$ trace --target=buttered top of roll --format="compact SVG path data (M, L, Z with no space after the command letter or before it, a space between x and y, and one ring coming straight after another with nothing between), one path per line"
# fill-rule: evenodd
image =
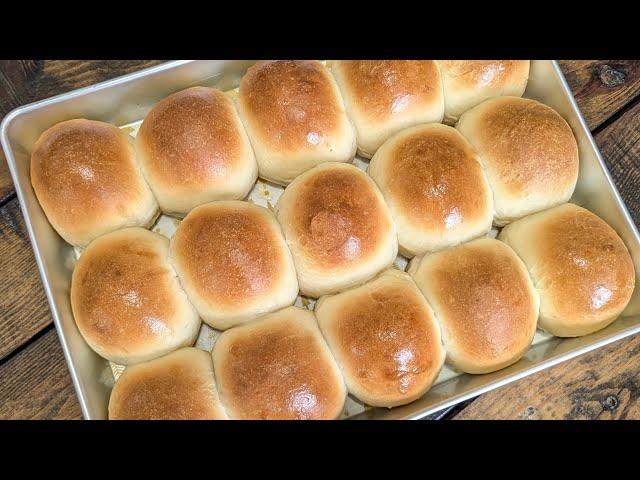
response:
M262 299L267 298L289 281L290 271L293 271L291 258L280 229L273 215L265 208L243 201L219 201L200 206L190 212L181 223L172 240L171 252L172 258L187 292L191 291L205 303L214 304L220 308L233 310L244 307ZM197 299L190 293L193 302Z
M494 370L491 367L518 357L530 345L536 329L539 301L525 266L512 249L500 241L485 237L426 256L416 265L411 265L410 272L433 308L442 327L445 347L463 370L475 373Z
M558 207L526 217L504 228L499 237L513 247L528 265L541 296L541 314L548 317L580 322L616 316L622 311L629 301L635 285L635 275L632 260L625 245L615 231L599 217L585 209L573 204L565 204Z
M75 119L58 123L44 132L35 144L31 159L31 181L40 204L52 225L65 240L71 244L83 246L98 236L124 226L147 226L156 216L157 204L137 165L131 138L121 130L107 123L83 119Z
M112 390L109 405L109 420L211 420L228 418L220 402L216 387L212 363L209 353L195 348L183 348L165 356L148 362L128 367L123 372Z
M374 182L363 172L354 166L335 162L320 165L300 176L285 190L276 207L277 215L297 259L303 258L305 263L317 271L332 271L368 261L382 250L390 248L391 240L395 235L395 228L387 207Z
M280 61L260 61L248 69L241 81L238 99L245 123L249 123L254 134L253 142L279 152L297 152L301 150L316 150L330 146L335 136L344 133L346 118L343 103L333 79L327 69L319 61L303 61L284 60Z
M332 69L340 73L341 83L343 90L353 97L350 107L367 116L372 123L382 121L395 115L412 112L419 112L435 104L442 103L442 89L438 68L434 61L430 60L351 60L347 61L333 61Z
M169 243L165 237L141 228L126 228L100 237L92 242L79 258L73 273L71 288L71 302L75 321L82 335L93 349L106 358L121 364L135 363L159 356L175 348L194 341L200 324L197 314L179 284L167 260Z
M160 101L146 116L136 138L137 146L144 172L164 211L180 210L182 214L201 203L212 200L241 198L248 192L256 178L257 168L249 141L231 100L219 90L205 87L192 87L173 94Z
M445 121L454 122L462 113L489 98L506 95L521 96L525 91L528 80L530 65L530 60L438 60L442 78L445 101Z
M501 97L484 102L462 116L456 128L467 138L477 151L486 168L488 178L494 193L496 213L498 217L515 218L568 201L577 182L579 164L577 143L569 125L555 110L537 101L515 97Z
M216 342L213 351L214 366L222 400L230 416L237 419L332 419L338 417L343 407L346 396L346 389L340 372L318 329L313 313L305 309L290 307L262 317L255 322L225 331Z
M379 186L397 221L405 224L413 236L416 232L440 239L445 235L465 240L466 231L481 225L490 226L493 213L492 194L484 174L481 163L475 151L462 135L451 127L439 124L417 126L400 132L382 146L370 163L369 173Z
M361 286L333 296L322 297L316 305L315 310L320 327L345 376L350 391L364 402L378 406L393 406L410 402L425 392L435 379L443 364L445 353L441 342L439 329L431 309L409 275L396 269L389 269L373 280Z

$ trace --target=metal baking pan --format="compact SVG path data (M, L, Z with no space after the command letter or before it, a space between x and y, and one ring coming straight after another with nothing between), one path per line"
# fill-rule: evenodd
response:
M240 78L253 61L174 61L18 108L9 113L1 124L1 141L11 173L57 331L84 416L88 419L106 419L110 390L120 369L100 357L89 348L77 329L71 311L69 294L72 272L78 253L61 239L50 225L38 203L30 183L29 174L30 152L40 133L57 122L80 117L104 121L126 128L134 135L138 123L156 102L173 92L194 85L214 86L226 91L238 86ZM432 389L420 399L408 405L391 409L371 408L349 397L342 417L357 419L417 419L640 331L640 295L637 287L629 305L618 320L605 329L587 336L573 339L560 339L538 332L531 349L519 362L505 369L486 375L462 374L445 367ZM636 270L640 273L640 236L611 178L556 61L532 61L528 86L524 96L538 100L554 108L568 121L578 141L580 156L579 178L572 201L598 214L618 232L630 251ZM249 199L268 207L274 203L282 188L259 180ZM163 215L153 229L168 235L172 234L177 221ZM218 335L205 326L196 345L208 349ZM299 297L297 304L311 308L313 303ZM356 165L365 170L367 162L356 159ZM396 265L403 269L405 262L399 256Z

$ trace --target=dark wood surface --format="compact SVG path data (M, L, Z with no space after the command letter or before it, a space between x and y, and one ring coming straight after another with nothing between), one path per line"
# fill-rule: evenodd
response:
M81 413L52 321L4 158L0 158L0 316L0 418L81 418ZM640 335L613 344L479 397L450 411L447 417L459 419L640 418ZM636 222L640 221L640 67L640 61L560 61L561 67L600 148L615 181ZM0 118L15 107L154 65L161 61L66 61L0 61Z

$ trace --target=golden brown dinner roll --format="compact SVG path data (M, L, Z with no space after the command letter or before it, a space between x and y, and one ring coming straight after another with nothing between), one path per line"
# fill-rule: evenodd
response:
M137 164L131 137L116 127L106 123L83 119L75 119L56 124L41 134L34 147L31 159L31 181L38 200L50 223L65 241L73 245L84 246L100 235L128 226L149 227L158 215L158 206Z
M313 313L305 309L290 307L265 316L252 323L228 330L219 337L212 352L216 377L222 402L231 419L334 419L340 415L346 399L346 388L339 369L319 330Z
M505 227L501 232L499 238L514 249L527 266L540 297L540 327L556 336L571 337L585 335L604 328L615 320L629 303L635 284L635 275L632 260L624 244L614 230L595 214L573 204L566 204L526 217Z
M519 360L529 347L535 334L539 305L539 299L525 266L515 253L505 244L497 240L485 237L414 260L410 263L409 272L433 309L441 327L448 363L458 369L468 373L488 373L508 366Z
M217 420L228 419L218 395L210 353L194 348L183 348L158 359L128 367L123 372L112 390L109 405L109 420Z
M439 124L415 126L396 134L381 147L371 161L368 172L380 189L389 207L397 227L400 253L408 257L454 245L485 234L491 229L493 217L493 198L479 158L469 143L454 128Z
M322 297L314 307L320 328L343 374L350 393L368 405L383 407L392 407L409 403L422 396L431 386L437 377L445 358L445 351L442 345L439 327L429 306L409 275L396 269L388 269L373 280L361 286L336 295Z
M276 206L276 214L294 258L300 289L303 294L314 297L336 292L366 281L392 264L397 254L397 237L394 223L382 196L375 184L365 173L352 165L332 162L320 165L301 175L285 189Z
M444 116L445 123L452 125L457 121L461 114L487 99L505 95L521 97L527 87L530 65L530 60L442 60L437 62L440 68L443 86L445 107Z
M437 63L432 60L346 60L333 62L331 68L343 96L348 114L354 125L357 132L358 154L366 158L371 158L378 148L391 136L400 130L417 124L443 121L444 99L441 79Z
M495 224L501 226L526 215L549 208L568 201L573 193L577 181L579 164L577 143L571 129L565 120L551 108L537 101L515 97L502 97L486 101L463 114L456 127L473 145L484 165L488 180L494 194Z
M294 265L280 228L273 215L265 208L243 201L218 201L200 206L191 211L181 223L171 241L171 260L190 299L204 321L214 328L223 329L248 321L262 314L293 304L298 292L298 287Z
M141 228L128 228L107 234L93 241L79 258L72 276L71 291L71 304L77 326L90 347L103 357L118 364L128 365L156 358L180 347L193 345L200 327L200 319L184 293L168 260L169 240L163 236Z
M215 200L242 199L247 195L257 178L257 166L252 148L232 102L222 91L205 87L193 87L173 94L160 101L146 116L136 138L137 151L143 172L157 199L163 212L183 216L196 206Z
M239 112L254 149L261 177L286 186L298 175L320 163L330 161L351 162L356 152L356 138L354 129L346 115L342 98L333 78L327 68L317 61L302 61L285 60L281 61L261 61L250 67L241 81L238 100Z

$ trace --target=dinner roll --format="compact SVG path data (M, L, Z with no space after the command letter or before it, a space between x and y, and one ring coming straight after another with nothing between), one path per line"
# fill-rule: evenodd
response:
M444 122L453 126L463 112L490 98L507 95L522 97L527 85L530 66L529 60L442 60L437 62L440 68L443 86L445 107L444 116Z
M375 184L365 173L352 165L332 162L320 165L301 175L285 189L276 206L276 213L293 256L296 267L300 289L303 294L314 297L336 292L366 281L392 264L397 254L397 237L394 223L382 196Z
M268 315L252 323L228 330L219 337L212 352L215 371L221 399L230 417L237 419L334 419L340 415L346 399L346 388L339 369L320 333L313 313L305 309L290 307Z
M444 102L442 84L438 67L434 60L347 60L332 62L331 68L343 96L347 112L355 127L357 135L358 154L366 158L371 158L378 148L393 134L404 128L422 123L441 122L443 118Z
M184 293L168 260L169 242L167 238L144 229L135 227L116 231L98 238L91 243L77 261L71 283L71 306L79 330L90 347L103 357L118 364L128 365L156 358L180 347L192 345L195 341L200 327L200 319Z
M565 120L551 108L537 101L515 97L502 97L486 101L463 114L456 127L473 145L484 165L488 180L494 194L495 224L501 226L521 217L568 201L572 195L577 181L579 164L577 143L571 129Z
M500 240L511 246L527 266L540 297L540 313L539 326L554 335L562 337L574 337L588 334L604 328L615 320L629 303L635 284L634 266L626 247L614 230L596 215L574 204L566 204L526 217L505 227L499 235Z
M205 87L193 87L173 94L160 101L146 116L136 138L136 145L143 172L157 199L163 212L183 216L196 206L215 200L242 199L248 194L257 178L257 164L249 141L232 101L221 91Z
M431 309L409 275L396 269L389 269L373 280L361 286L333 296L323 296L316 305L315 310L320 328L343 374L350 393L368 405L383 407L392 407L409 403L422 396L430 387L436 379L445 359L445 352L441 342L440 331Z
M480 161L472 147L454 128L439 124L415 126L396 134L381 147L371 161L368 172L380 189L389 207L397 227L400 253L407 257L441 249L486 234L491 228L493 217L493 197Z
M128 226L151 226L158 214L158 205L137 164L132 139L120 129L106 123L83 119L75 119L59 123L49 128L39 137L32 152L30 170L31 182L39 202L50 223L62 238L72 245L85 246L93 239L103 234Z
M213 328L224 329L250 320L262 314L293 304L299 291L293 262L280 228L273 215L265 208L243 201L218 201L200 206L191 211L181 223L171 241L171 260L187 294L203 320Z
M160 358L126 368L112 389L109 405L109 420L212 420L228 418L220 402L215 380L212 362L209 353L195 348L183 348Z
M448 363L461 371L475 374L492 372L508 366L519 360L529 347L535 334L539 305L539 299L525 266L515 253L505 244L497 240L485 237L414 260L410 263L409 272L433 309L441 327Z
M343 101L335 81L327 68L317 61L302 61L285 60L281 61L261 61L250 67L241 81L238 99L239 112L254 149L261 177L285 186L300 174L318 164L326 161L351 162L356 152L356 138L354 129L346 115Z

